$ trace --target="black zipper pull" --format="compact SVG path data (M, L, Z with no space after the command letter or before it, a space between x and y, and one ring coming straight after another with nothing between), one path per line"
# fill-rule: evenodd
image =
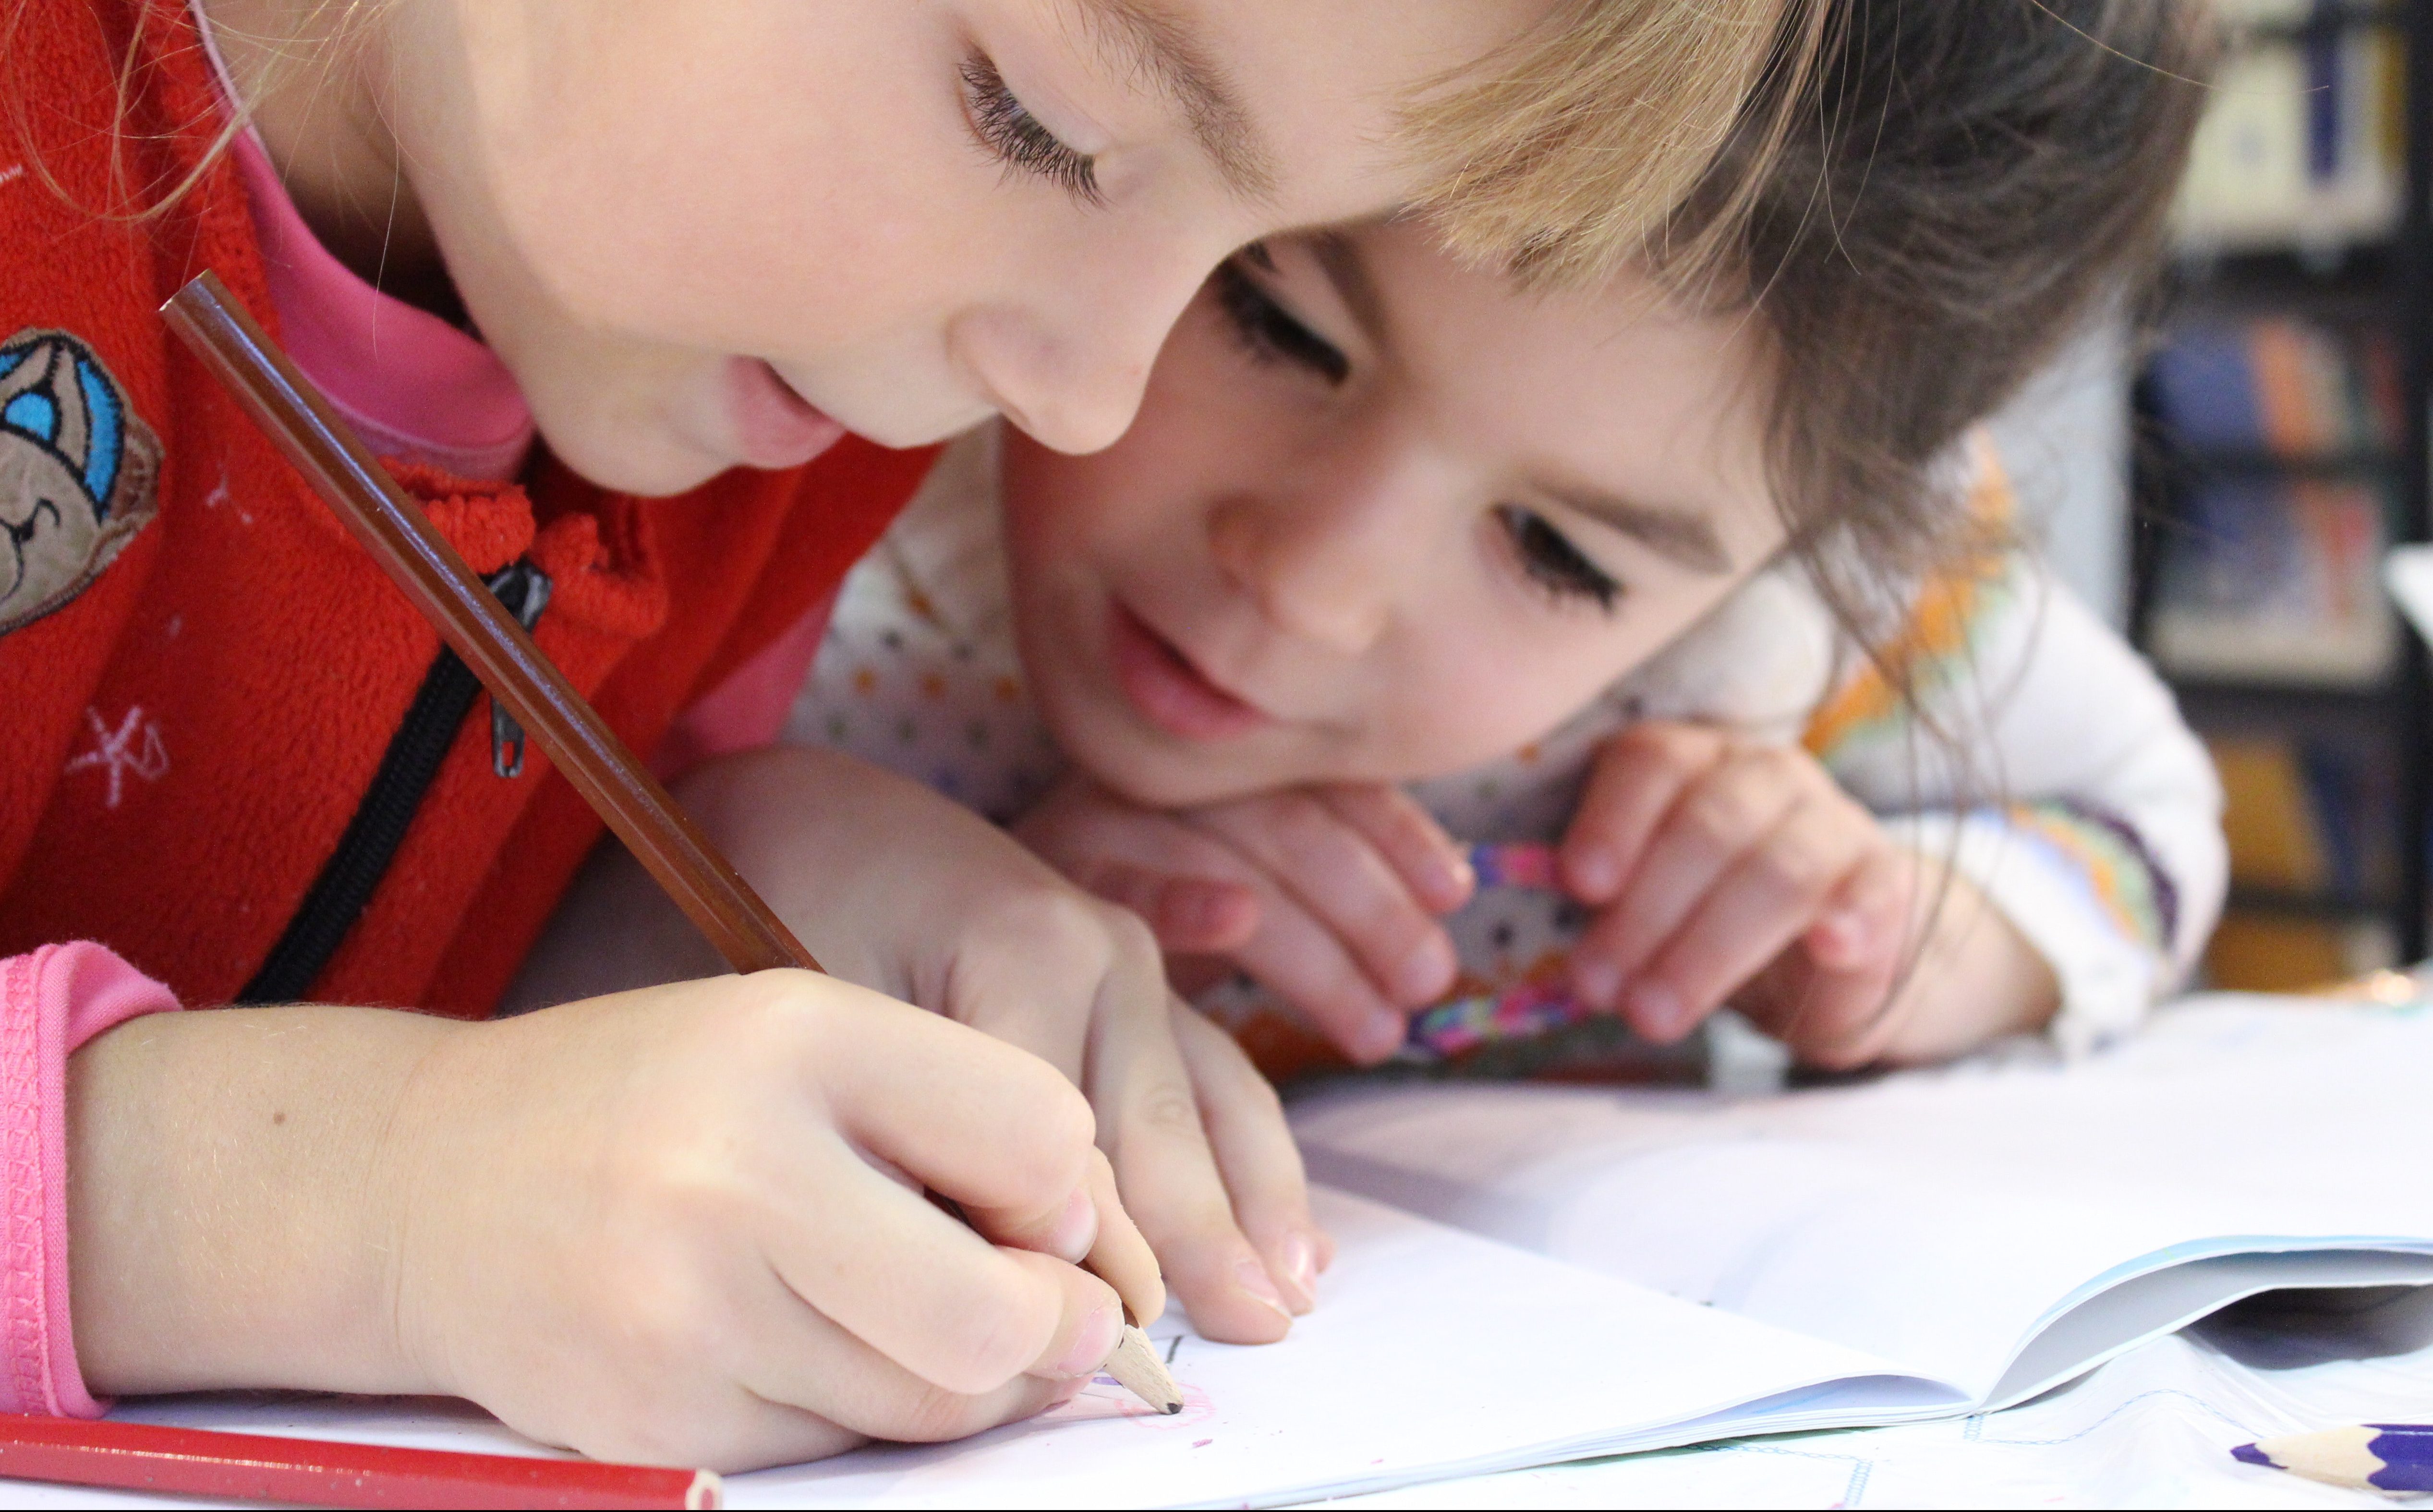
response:
M553 586L550 578L525 559L512 564L486 581L491 591L528 632L534 630L550 599ZM519 776L524 767L525 731L495 696L490 696L494 774L510 779Z

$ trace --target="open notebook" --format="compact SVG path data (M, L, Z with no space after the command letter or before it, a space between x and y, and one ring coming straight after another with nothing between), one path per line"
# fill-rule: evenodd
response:
M1441 1084L1336 1089L1294 1109L1339 1252L1316 1312L1282 1346L1241 1350L1199 1341L1172 1317L1156 1325L1189 1401L1180 1416L1157 1419L1105 1382L1048 1417L950 1446L872 1448L822 1464L730 1478L730 1505L1269 1504L1574 1457L1752 1434L1963 1414L2023 1400L2155 1334L2262 1289L2433 1283L2433 1013L2214 998L2168 1011L2135 1044L2066 1070L2039 1052L1859 1085L1744 1098L1678 1092ZM469 1411L269 1398L132 1404L123 1415L212 1426L496 1449L513 1437Z
M828 1464L737 1479L734 1498L887 1504L1269 1504L1624 1450L1800 1428L1887 1422L2000 1407L2067 1381L2127 1348L2262 1289L2433 1283L2433 1013L2209 998L2164 1013L2147 1036L2067 1070L2041 1051L1858 1085L1743 1099L1675 1091L1435 1084L1335 1089L1297 1104L1294 1118L1341 1249L1318 1311L1280 1347L1231 1350L1163 1325L1191 1405L1175 1419L1146 1418L1103 1385L1050 1418L952 1447L873 1449Z

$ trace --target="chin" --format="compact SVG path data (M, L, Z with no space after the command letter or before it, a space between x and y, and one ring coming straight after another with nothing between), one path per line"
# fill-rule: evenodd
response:
M736 464L704 453L663 427L624 427L578 423L569 426L552 425L545 419L540 422L541 438L558 461L589 483L608 491L647 498L664 498L690 492Z
M1121 797L1145 807L1163 809L1191 807L1237 800L1289 784L1286 780L1268 780L1250 771L1234 753L1201 760L1120 737L1078 744L1059 741L1095 781Z

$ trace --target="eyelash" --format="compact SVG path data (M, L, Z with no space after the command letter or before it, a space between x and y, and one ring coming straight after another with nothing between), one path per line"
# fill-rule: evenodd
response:
M993 61L976 53L963 63L961 72L970 120L982 144L1007 168L1046 178L1091 208L1102 207L1106 202L1097 179L1095 158L1073 150L1035 118L1010 89Z
M1342 351L1302 324L1239 266L1238 260L1223 263L1216 273L1217 300L1232 329L1254 361L1291 363L1315 372L1335 386L1349 377L1350 362ZM1610 613L1624 595L1623 585L1598 567L1542 515L1515 505L1499 505L1494 511L1522 569L1534 584L1559 601L1582 599L1593 602L1602 612Z
M1592 601L1602 612L1611 614L1625 593L1622 584L1595 565L1570 539L1540 515L1518 505L1497 505L1495 515L1510 542L1521 568L1533 583L1559 600L1583 599Z
M1234 262L1227 262L1216 273L1217 299L1229 324L1251 356L1261 363L1285 362L1302 367L1321 376L1330 385L1339 385L1349 377L1351 365L1347 355L1293 316Z

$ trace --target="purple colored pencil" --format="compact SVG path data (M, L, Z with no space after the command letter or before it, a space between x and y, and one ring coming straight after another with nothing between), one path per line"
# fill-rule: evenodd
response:
M2433 1492L2433 1425L2373 1423L2271 1438L2235 1447L2230 1453L2242 1462L2280 1469L2304 1477L2337 1486L2405 1495Z
M1561 887L1555 847L1540 842L1477 843L1471 848L1470 858L1480 887L1513 886L1556 891Z

